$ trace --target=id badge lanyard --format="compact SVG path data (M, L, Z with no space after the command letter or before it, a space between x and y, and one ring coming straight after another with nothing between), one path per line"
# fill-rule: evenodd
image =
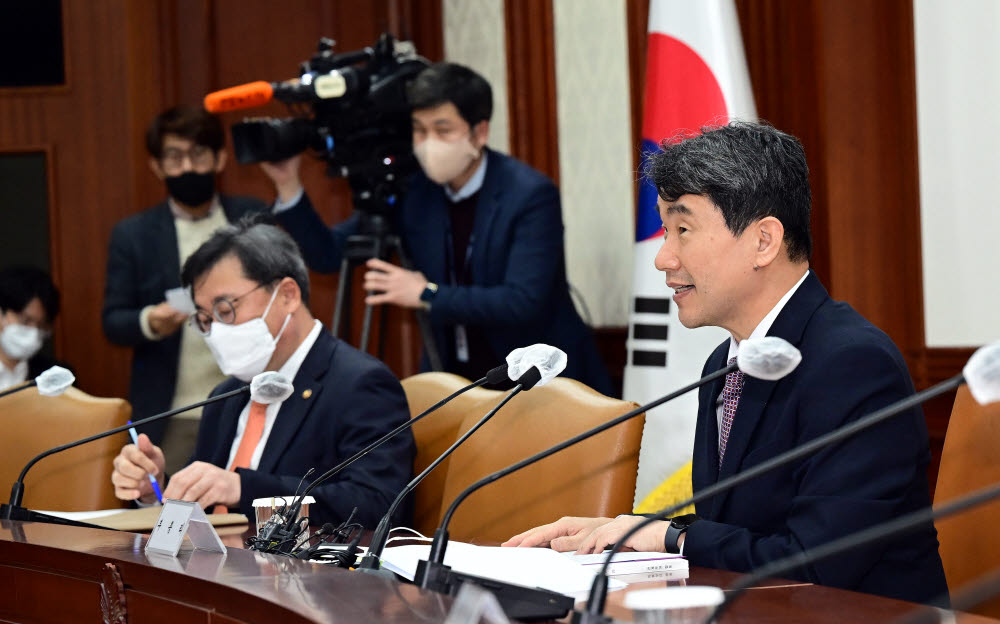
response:
M456 359L463 363L468 363L470 358L467 332L464 324L457 324L454 329L455 333ZM446 253L448 258L450 284L454 286L459 285L458 276L455 269L454 252L454 241L451 226L449 222L447 233ZM462 277L467 277L474 247L475 233L473 232L470 237L465 253Z

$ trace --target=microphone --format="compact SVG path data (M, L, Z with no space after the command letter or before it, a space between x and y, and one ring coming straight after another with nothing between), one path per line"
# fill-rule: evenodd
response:
M813 548L764 565L756 570L737 579L730 587L725 599L716 609L712 617L717 618L729 605L749 588L764 578L776 576L825 558L903 534L933 521L1000 498L1000 484L981 489L937 507L922 509ZM964 378L974 399L982 405L1000 401L1000 341L977 350L966 364L960 377Z
M285 102L309 102L343 97L348 91L354 92L359 82L359 73L351 67L322 74L306 73L300 78L282 82L257 81L235 86L210 93L204 97L203 104L206 110L211 113L222 113L262 106L274 100Z
M75 377L72 372L65 368L60 366L53 366L42 373L33 380L27 383L16 386L0 393L0 398L24 390L28 388L37 386L40 395L49 396L58 396L65 392L75 381Z
M380 566L379 559L385 546L390 528L391 519L404 498L436 467L492 417L498 411L520 392L546 383L559 374L566 367L567 355L558 348L542 344L538 344L522 349L517 349L507 356L508 375L517 384L498 404L461 436L420 474L404 487L391 504L388 510L379 523L374 533L367 552L358 569L378 570ZM522 372L518 377L514 377L514 370Z
M278 520L269 528L267 534L261 532L255 544L263 545L262 551L270 552L281 543L293 543L284 540L296 532L295 522L304 499L314 489L346 468L403 431L410 428L425 417L442 407L465 392L484 385L493 385L508 379L509 365L505 363L488 371L484 377L460 389L431 406L418 415L408 420L318 477L281 512L282 520L279 526ZM257 546L252 546L251 550L257 550Z
M983 397L1000 401L1000 340L977 350L963 369L962 373L877 411L836 430L832 431L701 490L690 498L657 513L629 529L611 549L593 583L585 612L574 613L573 623L610 622L603 614L607 591L607 571L612 558L629 538L653 522L671 517L679 510L717 495L765 473L840 441L914 407L932 398L954 389L963 383L968 383L974 398Z
M496 581L454 572L443 562L449 538L447 528L458 506L470 495L484 486L637 416L728 374L738 368L748 375L767 380L777 380L794 370L801 361L801 355L797 349L785 340L776 337L748 338L741 343L736 362L650 403L633 410L483 478L470 485L455 498L443 517L441 525L435 532L428 559L419 561L413 583L440 593L455 595L461 583L469 581L495 591L498 586L506 585ZM532 600L532 594L539 590L511 586L498 596L508 615L513 618L562 618L573 605L573 600L556 604L546 596L539 600Z
M273 371L268 371L254 377L251 383L225 393L214 396L200 402L171 410L90 436L76 441L61 445L38 454L26 464L12 487L9 503L0 506L0 519L47 519L51 517L40 514L30 517L35 514L20 507L24 492L24 479L30 468L43 458L102 438L126 431L131 428L153 422L218 401L249 392L254 399L263 403L271 403L282 400L291 394L292 385L285 376Z

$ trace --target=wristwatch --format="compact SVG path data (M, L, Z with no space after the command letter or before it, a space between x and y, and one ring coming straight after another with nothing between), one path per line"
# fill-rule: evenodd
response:
M687 531L692 524L700 519L696 514L689 514L672 518L664 539L665 552L672 554L678 554L680 550L678 543L680 536Z
M424 303L424 308L429 308L431 303L438 291L438 284L428 281L420 296L420 300Z

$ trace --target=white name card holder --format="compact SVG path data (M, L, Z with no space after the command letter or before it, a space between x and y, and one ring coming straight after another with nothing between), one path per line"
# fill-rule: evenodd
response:
M188 502L170 499L166 499L156 524L145 547L145 551L164 554L176 557L185 536L188 535L196 549L226 554L226 550L218 534L209 521L203 509L195 502Z

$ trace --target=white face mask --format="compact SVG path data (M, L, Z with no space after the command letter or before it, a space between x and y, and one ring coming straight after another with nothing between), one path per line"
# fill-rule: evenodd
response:
M11 323L5 326L0 334L0 348L12 359L20 361L31 359L42 347L44 340L43 332L38 328L15 323Z
M480 151L473 146L467 137L453 142L443 141L429 136L422 142L414 147L414 153L425 174L433 181L439 184L444 184L450 182L462 174L479 155Z
M276 345L289 321L292 314L288 314L277 336L273 338L265 320L278 291L276 287L267 307L261 316L238 325L232 325L216 322L212 323L210 333L204 337L207 344L222 372L226 375L233 376L248 383L252 378L264 371L274 352Z

